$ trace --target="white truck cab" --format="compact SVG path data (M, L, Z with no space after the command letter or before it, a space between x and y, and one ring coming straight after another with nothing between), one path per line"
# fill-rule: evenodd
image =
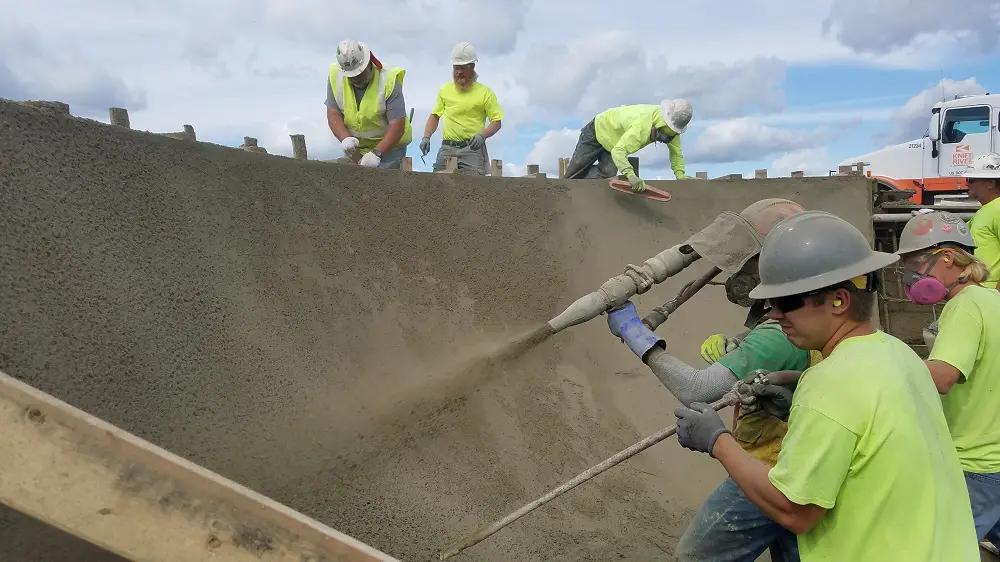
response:
M977 157L992 151L1000 151L1000 95L958 96L954 99L937 103L931 110L928 131L923 138L888 147L843 161L840 166L863 165L862 172L888 187L915 192L910 201L918 205L932 205L964 193L967 189L962 175Z

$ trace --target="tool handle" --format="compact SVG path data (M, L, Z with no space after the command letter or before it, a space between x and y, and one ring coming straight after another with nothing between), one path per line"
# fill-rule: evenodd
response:
M713 267L698 278L684 285L677 295L672 299L664 304L654 308L642 319L643 323L650 329L655 331L660 325L666 321L670 314L676 311L680 306L713 280L722 270L717 267Z
M502 518L480 529L466 538L454 544L439 554L439 560L445 560L479 543L525 515L558 497L566 492L675 434L677 429L675 425L663 429L647 437L572 478L544 495ZM717 411L738 402L738 398L728 392L723 398L711 404L712 408Z

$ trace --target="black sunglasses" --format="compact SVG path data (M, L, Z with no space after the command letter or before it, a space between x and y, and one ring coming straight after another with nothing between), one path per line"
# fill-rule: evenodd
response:
M860 290L871 291L877 290L878 286L878 278L873 274L866 274L863 287L856 284L853 280L851 281L820 289L804 293L767 299L765 303L769 308L784 313L792 312L801 308L805 305L805 299L841 288L845 289L851 292L856 292Z

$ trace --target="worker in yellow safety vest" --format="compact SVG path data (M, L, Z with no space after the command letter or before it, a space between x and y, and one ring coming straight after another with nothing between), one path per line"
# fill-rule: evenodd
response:
M666 143L670 152L671 167L677 179L687 179L681 143L681 135L685 132L694 112L690 104L684 99L664 100L659 104L641 104L620 106L603 111L581 129L577 145L566 169L566 178L571 179L611 178L619 172L630 182L633 191L640 192L645 189L645 182L637 175L627 157L654 142Z
M337 138L346 157L362 166L392 169L399 169L412 135L411 125L407 117L402 87L405 70L398 67L386 68L371 52L367 44L351 39L340 41L337 50L337 63L331 65L327 86L327 115L329 128Z

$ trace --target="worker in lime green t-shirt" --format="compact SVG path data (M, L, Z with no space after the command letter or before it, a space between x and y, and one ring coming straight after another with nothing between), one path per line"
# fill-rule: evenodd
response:
M422 156L430 152L430 139L436 130L440 120L444 119L442 143L433 166L435 172L446 168L448 158L456 157L458 169L473 171L488 176L490 163L485 141L500 130L504 114L493 90L479 81L475 66L478 59L473 46L467 42L461 42L455 45L452 52L453 80L439 88L434 107L425 125L424 134L419 146Z
M630 183L633 191L640 192L645 190L645 181L640 179L627 157L654 142L665 142L669 150L671 167L677 180L687 179L681 142L681 138L693 116L693 109L690 103L683 99L667 99L658 104L641 104L618 106L601 112L581 129L577 144L566 168L566 179L613 178L620 172Z
M759 261L760 284L749 293L750 298L766 300L786 336L797 348L822 351L823 360L802 373L793 395L786 434L776 464L772 469L742 449L714 409L704 403L677 408L679 443L686 448L708 453L718 460L749 498L774 520L796 534L801 562L917 560L924 562L977 562L979 557L965 480L935 385L924 362L907 344L873 327L871 319L876 301L875 272L899 259L894 255L873 251L864 235L849 223L824 211L807 211L784 220L765 238Z
M904 286L908 297L917 304L930 305L946 302L938 321L938 333L926 363L940 395L945 415L965 475L978 539L990 541L994 547L1000 547L1000 391L1000 291L982 286L990 273L985 264L973 254L976 243L962 220L948 212L934 212L913 217L907 222L901 235L898 253L905 267Z
M1000 154L990 153L977 158L972 168L964 176L967 182L969 195L983 205L968 223L972 236L976 244L975 254L989 268L989 278L982 285L989 288L996 288L1000 277Z

